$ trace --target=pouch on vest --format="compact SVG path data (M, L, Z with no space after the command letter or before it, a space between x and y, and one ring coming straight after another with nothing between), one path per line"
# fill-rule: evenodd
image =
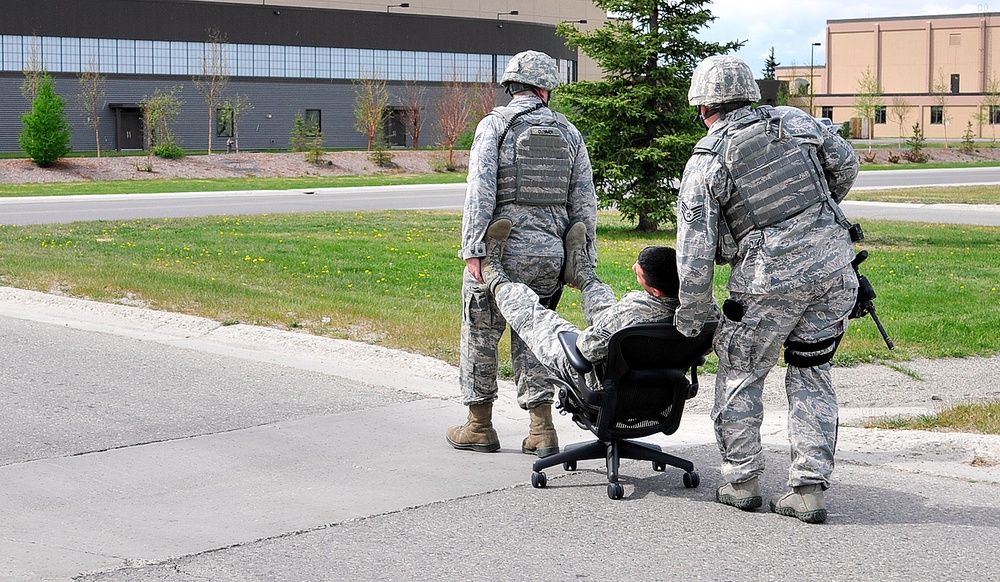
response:
M702 146L719 154L735 185L735 194L722 203L723 214L734 238L738 241L751 231L779 223L828 198L828 186L820 170L818 158L811 148L801 146L796 140L784 132L779 117L770 117L770 111L758 111L763 118L748 125L730 130L725 138L712 140Z
M514 125L515 152L514 163L508 166L501 166L498 171L496 204L516 203L527 205L563 205L567 203L573 163L569 144L558 125L528 125L525 121L523 129Z

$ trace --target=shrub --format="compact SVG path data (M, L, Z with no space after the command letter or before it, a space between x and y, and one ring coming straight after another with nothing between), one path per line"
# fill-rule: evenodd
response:
M972 154L975 149L974 133L971 121L967 121L967 127L963 136L963 140L961 143L959 148L962 153L967 154Z
M65 100L55 93L52 79L46 73L42 78L30 112L24 114L21 119L25 127L19 138L19 143L27 155L40 167L47 167L62 158L71 151L69 144L71 136L71 129L65 118Z
M911 163L925 163L931 158L927 153L923 151L925 140L920 124L916 123L913 127L913 133L912 137L908 139L906 143L910 149L904 153L904 157Z
M153 150L153 154L161 158L168 159L178 159L185 156L184 150L179 146L171 142L154 146Z
M431 168L436 172L442 173L445 172L453 172L457 170L457 165L450 159L446 156L442 155L437 155L432 157L429 161Z

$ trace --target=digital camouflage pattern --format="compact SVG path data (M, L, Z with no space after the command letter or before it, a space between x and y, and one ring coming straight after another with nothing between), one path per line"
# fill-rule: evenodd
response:
M842 335L847 329L847 316L853 307L858 282L850 265L826 278L777 294L730 293L730 298L744 306L745 314L740 322L724 317L717 331L714 346L719 359L712 416L718 445L723 457L721 474L725 481L740 482L761 474L764 469L764 455L761 448L760 428L764 414L762 398L765 378L777 363L786 339L812 344ZM788 429L792 460L788 478L789 486L821 484L825 489L833 470L838 421L838 405L830 373L830 363L809 367L786 366L785 386L788 403Z
M521 52L513 56L508 63L501 78L502 85L513 82L524 84L551 91L559 86L560 82L558 66L555 59L542 52L529 50Z
M742 320L734 309L723 319L717 334L715 348L720 360L713 413L719 446L723 454L723 476L727 481L742 482L763 472L759 430L763 412L761 393L765 377L777 362L786 338L809 344L840 336L847 328L847 319L857 294L857 281L850 264L854 254L848 231L839 223L832 204L824 200L783 221L751 232L737 242L722 217L721 206L735 194L735 187L719 157L709 153L695 153L686 166L678 197L678 267L681 283L675 326L688 337L699 333L706 314L718 308L712 290L715 263L729 263L733 269L727 285L731 299L742 305ZM788 485L828 484L836 438L837 403L829 374L829 363L809 368L788 367L785 382L790 414L789 435L793 458ZM859 162L850 144L826 130L805 113L795 108L777 107L773 113L781 118L782 128L800 142L801 147L813 149L829 185L832 198L838 203L846 196L858 172ZM754 113L746 106L729 113L710 127L709 135L722 134Z
M563 259L563 237L570 224L581 221L586 225L588 255L596 258L597 197L593 182L591 162L581 134L572 124L567 124L566 139L573 154L568 196L565 204L549 205L496 204L498 167L513 164L515 147L512 139L506 138L498 150L497 143L506 126L501 116L489 114L478 124L469 159L468 185L464 208L460 258L482 258L486 253L484 238L489 222L501 216L510 218L514 225L504 251L503 266L513 281L528 284L540 297L549 297L561 290L559 278ZM506 325L485 284L478 283L466 270L462 286L463 312L459 372L463 403L467 405L491 402L496 399L498 344ZM512 337L512 361L518 392L518 402L524 408L553 402L554 380L514 333ZM537 108L542 101L536 95L515 96L508 106L518 111L533 110L520 118L533 125L554 125L557 115L546 107Z
M583 308L589 326L582 331L556 313L541 306L537 295L526 285L513 283L503 285L498 289L496 301L500 311L514 330L525 342L541 363L554 370L563 382L576 384L577 372L570 365L558 340L558 332L570 331L579 333L577 346L584 357L592 363L602 363L607 359L609 339L619 328L638 323L670 323L678 303L675 299L654 296L643 290L631 291L617 301L611 286L595 280L582 291ZM600 388L595 375L589 374L587 383L592 390Z
M748 65L737 57L722 55L705 58L695 69L688 94L689 104L694 106L703 105L719 105L725 103L746 101L754 104L761 99L759 88Z

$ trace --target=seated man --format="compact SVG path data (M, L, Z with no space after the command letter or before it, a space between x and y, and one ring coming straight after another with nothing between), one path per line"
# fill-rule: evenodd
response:
M674 248L650 245L640 252L633 268L642 290L631 291L617 302L612 288L598 279L586 251L586 231L584 223L575 223L568 230L564 240L565 256L564 278L568 284L581 290L588 327L583 331L554 312L542 306L537 295L526 285L512 282L504 272L501 261L506 240L512 226L511 220L501 218L491 223L486 233L487 255L483 261L482 276L489 287L502 314L512 328L526 343L541 363L552 369L562 380L574 385L578 374L570 365L558 340L559 331L578 332L577 346L583 356L593 364L601 364L607 359L609 339L614 332L631 324L673 322L679 285ZM587 378L591 388L597 389L596 379L592 374Z

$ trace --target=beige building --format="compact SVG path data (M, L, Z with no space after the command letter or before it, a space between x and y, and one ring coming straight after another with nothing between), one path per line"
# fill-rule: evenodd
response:
M868 124L858 118L856 107L861 80L868 74L878 82L882 96L872 129L875 138L907 138L913 135L913 124L919 123L926 138L960 142L970 126L974 137L990 139L996 136L995 129L1000 123L1000 12L962 15L835 20L827 21L824 66L778 67L776 78L789 81L792 89L812 82L813 92L806 86L801 95L793 96L792 103L807 110L811 101L813 115L832 118L837 123L851 120L854 137L867 137Z
M275 6L285 6L398 13L407 14L472 18L496 20L500 27L507 21L555 25L562 22L569 22L586 31L600 28L607 19L606 13L589 0L502 0L498 1L478 0L416 0L404 3L385 0L195 0L193 1L236 3ZM600 80L603 74L594 61L578 50L578 80ZM464 34L457 30L456 35Z

